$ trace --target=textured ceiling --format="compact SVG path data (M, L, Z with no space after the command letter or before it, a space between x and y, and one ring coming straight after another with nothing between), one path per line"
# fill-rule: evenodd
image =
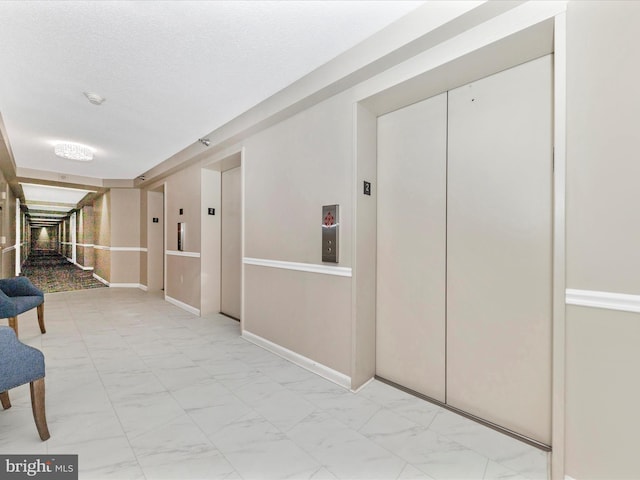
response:
M0 1L0 109L18 167L100 178L134 178L331 59L417 7L424 2L404 1L177 1L79 1ZM95 159L89 163L55 158L52 145L60 140L85 144L95 149ZM82 92L96 92L107 99L102 106L91 105Z

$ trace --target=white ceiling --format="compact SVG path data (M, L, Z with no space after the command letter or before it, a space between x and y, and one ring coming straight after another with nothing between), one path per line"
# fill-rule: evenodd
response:
M18 167L107 179L133 179L220 126L424 3L411 1L13 1L0 1L0 109ZM95 150L95 159L89 163L61 159L53 155L53 144L59 141L81 142ZM91 105L82 92L96 92L107 99L102 106Z

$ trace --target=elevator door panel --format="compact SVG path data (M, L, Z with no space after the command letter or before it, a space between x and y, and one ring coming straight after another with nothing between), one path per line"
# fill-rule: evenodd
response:
M447 102L445 93L378 118L378 209L376 351L376 371L377 375L440 401L444 401L445 389L445 263L446 241L446 114Z
M461 87L449 92L448 187L447 348L447 404L546 444L550 444L551 408L552 222L552 58L547 56Z
M221 194L222 198L221 209L221 312L237 319L241 319L241 281L242 259L241 234L241 167L237 167L230 170L224 171L221 176L222 182Z

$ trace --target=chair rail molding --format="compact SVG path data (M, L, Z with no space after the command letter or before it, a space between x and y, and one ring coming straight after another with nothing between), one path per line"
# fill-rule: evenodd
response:
M290 270L307 272L346 277L352 277L352 267L342 267L326 265L303 263L284 261L244 257L242 262L246 265L249 265L283 269Z
M566 289L566 304L571 305L622 311L640 313L640 295L625 294L619 293L597 291L573 289Z

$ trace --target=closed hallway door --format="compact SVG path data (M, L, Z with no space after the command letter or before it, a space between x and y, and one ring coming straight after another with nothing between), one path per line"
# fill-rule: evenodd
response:
M241 319L241 283L242 261L241 228L241 166L222 172L221 179L222 184L221 193L222 200L221 207L221 313L237 319Z
M376 367L377 375L442 402L445 402L445 278L446 256L446 119L447 97L445 93L378 118L378 251L377 260Z
M376 330L376 375L504 429L546 445L551 445L552 198L553 165L552 144L552 56L546 56L479 80L378 118L378 206Z
M551 440L552 215L552 57L547 56L472 83L449 92L448 194L447 375L447 404L548 445Z

